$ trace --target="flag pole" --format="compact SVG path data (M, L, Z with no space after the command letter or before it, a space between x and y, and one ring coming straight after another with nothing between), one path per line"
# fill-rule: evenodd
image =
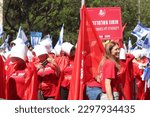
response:
M83 6L84 4L85 6L85 0L81 0L81 4L80 13L80 21L82 19L81 16L81 10Z
M81 0L81 9L85 3L85 0Z

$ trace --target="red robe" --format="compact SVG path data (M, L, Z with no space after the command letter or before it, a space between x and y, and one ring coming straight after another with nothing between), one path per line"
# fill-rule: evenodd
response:
M134 77L136 80L136 88L137 86L136 95L136 99L139 100L144 100L144 93L145 81L142 81L141 75L143 74L143 69L139 69L138 64L134 63L133 63ZM137 62L144 63L147 61L143 60L145 61L141 60Z
M25 63L21 64L17 62L10 62L8 63L7 63L6 80L7 80L6 85L6 99L11 100L36 100L38 95L38 82L36 69L33 63Z
M4 98L6 98L5 95L5 84L6 81L5 70L4 66L5 68L4 63L4 62L2 58L2 56L0 56L0 67L1 65L0 70L0 98L6 99Z
M56 58L56 60L60 68L61 72L60 74L58 86L56 91L56 95L55 99L58 99L56 100L60 99L60 89L61 85L70 86L70 80L69 82L64 80L64 76L65 72L64 74L64 69L67 68L67 67L69 63L69 58L66 56L60 56ZM71 74L72 76L72 71ZM64 82L63 84L61 83ZM67 84L69 85L66 85Z
M126 60L122 60L120 61L122 72L121 70L120 77L120 82L122 85L122 91L124 94L127 100L129 100L133 99L133 85L134 81L133 83L134 79L133 70L133 65L132 61L134 58L135 57L129 54L126 55ZM124 99L124 97L121 97L121 99Z
M39 87L42 91L44 97L52 97L52 98L56 96L56 90L58 83L58 79L59 79L56 73L57 68L52 63L48 63L47 65L39 70L37 74L38 74L38 78L40 83ZM36 58L35 64L40 64L40 59L38 58ZM50 54L49 56L52 58L53 58Z

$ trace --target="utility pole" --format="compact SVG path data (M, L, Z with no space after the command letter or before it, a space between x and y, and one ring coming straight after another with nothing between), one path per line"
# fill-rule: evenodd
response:
M138 22L140 22L140 18L141 10L140 11L141 7L140 5L141 1L139 0L138 0Z

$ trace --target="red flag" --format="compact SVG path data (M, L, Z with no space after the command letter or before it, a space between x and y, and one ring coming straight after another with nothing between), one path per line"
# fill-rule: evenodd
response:
M122 28L122 32L124 32L124 30L126 27L127 23L126 22Z
M84 99L84 87L86 82L97 75L98 67L100 60L103 55L104 51L104 48L101 41L98 37L96 31L93 26L92 22L89 16L85 6L83 6L83 8L81 10L81 17L80 28L78 38L77 47L75 55L74 65L71 82L70 86L69 95L68 99L73 100L80 100Z

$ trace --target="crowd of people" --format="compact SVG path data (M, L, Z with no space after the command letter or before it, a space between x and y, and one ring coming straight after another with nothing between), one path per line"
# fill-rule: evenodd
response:
M44 39L37 45L33 46L26 46L23 41L19 37L10 43L11 50L7 52L1 52L0 59L0 98L8 100L66 100L68 99L70 84L72 76L72 72L74 67L74 62L76 46L68 42L64 42L61 46L61 51L51 50L52 45L49 39ZM150 99L150 90L147 84L147 80L142 79L145 67L148 66L148 59L144 53L147 53L142 49L134 50L127 53L124 48L120 48L119 44L117 42L110 40L105 40L103 43L105 49L105 53L100 62L99 60L98 75L95 77L90 79L89 81L85 82L85 86L84 94L85 100L134 100L132 99L141 100L146 100Z

